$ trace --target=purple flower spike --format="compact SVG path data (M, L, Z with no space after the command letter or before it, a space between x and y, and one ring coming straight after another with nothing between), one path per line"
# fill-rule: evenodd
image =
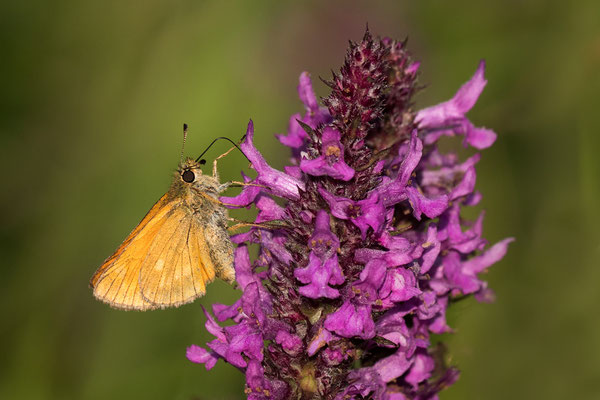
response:
M477 70L472 78L460 88L452 99L443 103L422 110L417 113L415 120L420 129L426 129L433 132L427 135L426 142L428 144L434 143L440 136L445 135L451 136L457 133L465 136L465 144L468 144L478 149L483 149L491 146L496 139L496 135L493 131L483 128L475 128L464 116L474 105L487 83L484 77L485 66L485 62L482 59Z
M489 147L497 137L493 131L475 127L464 115L473 107L486 84L483 61L474 76L449 101L414 113L414 93L423 85L417 82L420 64L412 59L403 42L374 38L367 32L360 43L351 43L343 67L326 83L332 90L320 106L307 73L301 73L298 92L306 110L291 117L287 135L277 136L291 151L291 163L281 171L272 168L254 146L252 121L241 148L258 174L254 180L242 174L244 181L262 185L244 187L238 196L221 198L233 207L256 207L256 224L246 232L232 236L236 279L243 295L231 305L213 304L213 316L206 311L206 328L215 338L202 347L192 345L187 349L186 358L211 370L220 358L245 373L245 393L248 399L424 400L437 399L440 391L458 380L458 370L443 363L442 346L432 345L431 335L453 332L445 317L453 298L472 295L479 301L493 301L493 292L483 278L483 272L504 256L512 237L489 247L483 233L483 213L473 222L460 216L465 208L478 204L482 196L476 189L478 153L463 161L456 153L443 153L436 143L441 136L464 136L464 143L479 149ZM257 247L257 258L250 257L249 246ZM216 322L231 321L221 326Z
M320 176L327 175L335 179L346 181L350 180L354 175L355 171L344 162L344 150L340 142L340 133L332 127L325 127L323 133L323 142L321 150L321 155L317 158L310 160L303 159L300 164L300 167L304 172L314 176Z

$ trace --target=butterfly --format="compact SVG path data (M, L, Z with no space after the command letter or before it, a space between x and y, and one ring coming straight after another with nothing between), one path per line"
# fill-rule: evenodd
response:
M231 152L235 147L214 160L212 177L202 173L203 160L189 158L181 162L173 177L170 189L162 196L114 253L100 266L91 279L90 285L96 298L118 309L131 310L148 310L178 306L188 303L205 294L207 285L217 277L231 284L236 279L233 264L233 245L228 234L228 214L224 204L218 200L219 194L236 182L220 183L217 168L217 160ZM184 124L184 135L188 131Z

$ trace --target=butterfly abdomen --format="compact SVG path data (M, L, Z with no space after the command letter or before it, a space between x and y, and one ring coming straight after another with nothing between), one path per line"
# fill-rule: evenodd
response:
M218 210L209 216L210 221L206 226L204 233L205 238L209 248L209 253L212 261L215 266L217 277L231 284L235 279L235 271L233 265L233 255L234 249L227 230L227 216L225 208Z

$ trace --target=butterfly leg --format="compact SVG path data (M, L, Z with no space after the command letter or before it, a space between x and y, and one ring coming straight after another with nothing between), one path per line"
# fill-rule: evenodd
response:
M266 229L275 229L284 228L288 226L283 220L274 220L262 223L257 224L239 220L232 217L228 217L229 221L237 222L238 223L228 228L228 230L235 230L244 227L256 227ZM239 208L243 208L241 205L225 203L213 197L201 192L200 194L208 200L216 204L232 207Z
M219 185L216 192L220 193L231 187L252 186L267 188L266 186L258 184L252 183L248 183L236 181L230 181Z
M228 186L252 186L264 188L268 188L267 186L259 184L254 183L250 183L235 181L231 181L227 183L230 185Z
M238 230L242 228L249 227L265 228L266 227L258 224L249 223L245 222L239 222L241 223L237 223L227 228L228 231L234 231Z
M278 220L274 220L266 222L260 223L253 223L236 219L232 217L228 217L228 220L237 223L227 228L228 230L233 231L246 227L253 227L265 229L276 229L285 227L288 225L284 221Z
M237 147L234 147L236 146L232 147L224 153L214 159L213 164L213 177L217 179L217 181L219 177L218 176L217 161L222 158L226 156Z
M202 192L198 193L209 201L222 206L232 207L239 208L243 208L244 206L233 204L223 202L218 199L215 198ZM223 187L225 187L221 190L218 191L220 191L224 190L229 186L229 182L223 183L225 184L220 185L219 190Z

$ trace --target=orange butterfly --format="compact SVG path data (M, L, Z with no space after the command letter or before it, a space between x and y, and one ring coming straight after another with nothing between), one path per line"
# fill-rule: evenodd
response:
M219 183L216 161L228 154L233 148L213 161L213 176L202 175L201 163L191 158L181 162L169 190L152 208L116 251L96 271L90 282L95 297L115 308L127 310L146 310L176 306L188 303L205 294L207 284L214 280L215 276L231 284L235 278L233 263L233 246L227 232L227 210L217 196L232 184L241 184L237 182Z

